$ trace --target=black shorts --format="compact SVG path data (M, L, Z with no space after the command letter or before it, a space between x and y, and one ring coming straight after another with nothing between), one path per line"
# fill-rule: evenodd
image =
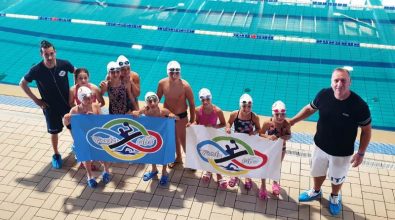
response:
M63 128L63 123L62 118L63 120L64 115L70 111L70 108L66 107L65 107L62 109L47 107L48 108L43 109L43 112L46 120L47 128L48 133L53 134L57 134L61 132Z

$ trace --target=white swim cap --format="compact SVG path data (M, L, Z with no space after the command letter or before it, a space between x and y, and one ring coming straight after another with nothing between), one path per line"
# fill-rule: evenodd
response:
M119 70L120 67L118 63L113 61L110 61L107 65L107 73L111 71L118 70Z
M117 59L117 61L116 61L120 67L126 66L130 66L130 62L129 61L124 55L120 55Z
M272 106L272 112L273 114L278 113L286 113L286 107L284 103L280 100L279 100L275 102L274 102Z
M180 64L176 61L170 61L167 65L167 72L168 74L173 71L177 71L177 69L180 73L181 69Z
M81 86L78 90L77 93L78 100L81 102L83 102L83 99L86 97L91 97L92 93L91 89L89 89L89 88L85 86Z
M147 102L151 101L151 100L155 102L157 102L159 100L157 94L151 91L150 91L146 93L145 96L144 100Z
M210 99L211 101L212 97L210 90L206 88L202 88L199 92L199 99Z
M252 106L253 101L251 96L250 95L245 93L246 94L243 94L240 98L239 102L240 106L241 107L246 104L251 104Z

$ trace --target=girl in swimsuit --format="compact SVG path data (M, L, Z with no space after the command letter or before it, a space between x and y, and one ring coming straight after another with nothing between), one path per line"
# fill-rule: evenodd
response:
M224 115L222 110L216 106L212 104L212 96L210 91L206 88L202 88L199 92L199 97L202 103L202 105L196 108L195 113L196 116L194 124L203 125L207 127L220 128L224 127L226 123ZM221 189L227 189L227 181L223 178L221 174L217 174L217 180L218 184ZM210 181L212 174L211 172L207 171L202 177L203 182L207 183ZM219 118L219 124L217 123Z
M87 69L85 68L77 68L74 77L75 85L70 88L69 95L69 101L70 107L72 107L81 103L78 99L77 94L78 89L82 86L85 86L92 90L93 95L92 93L93 103L99 102L97 103L99 103L101 107L105 105L105 101L104 100L101 92L99 88L95 85L89 82L89 73Z
M133 115L137 117L141 115L159 117L171 117L176 119L178 121L179 117L170 112L168 109L160 107L158 104L159 104L159 100L157 95L153 92L147 92L145 96L145 100L146 104L143 108L137 111L133 111L132 114ZM143 175L143 181L147 181L151 179L158 174L158 169L156 164L152 164L152 168L151 171L147 172ZM159 182L160 185L163 186L167 185L169 178L169 176L167 170L167 166L165 163L162 167L162 175Z
M230 135L232 124L234 128L234 132L241 133L245 133L250 135L254 135L258 133L260 129L260 125L259 118L256 114L252 112L252 107L253 101L251 96L247 94L243 94L240 98L239 103L240 105L240 109L232 112L226 125L226 132ZM246 177L244 186L246 190L250 190L252 187L252 180ZM228 185L232 187L236 185L239 179L238 177L233 177L229 180Z
M283 139L283 144L281 162L285 156L286 150L286 140L289 140L291 137L291 127L287 120L285 120L286 108L285 104L281 101L276 101L272 106L272 117L268 120L263 122L262 128L260 132L260 136L271 140L275 141L279 138ZM261 199L266 199L268 194L266 188L266 180L262 178L261 182L261 186L257 196ZM274 196L279 196L281 187L277 181L273 181L272 192Z
M110 61L107 66L107 71L109 76L109 80L105 81L100 84L102 90L102 94L108 91L109 101L109 114L125 114L129 112L129 107L128 102L130 102L134 109L138 109L137 106L136 99L132 96L131 90L130 81L124 82L121 80L120 75L121 73L119 64L113 61Z

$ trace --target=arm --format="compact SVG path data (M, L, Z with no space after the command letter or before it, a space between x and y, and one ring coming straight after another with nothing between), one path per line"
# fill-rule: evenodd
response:
M185 87L186 97L188 101L189 105L190 118L189 123L189 124L194 122L195 120L195 106L193 94L191 87L190 88L189 84L186 84Z
M125 85L127 90L128 97L131 102L131 105L132 103L134 109L138 109L136 102L131 90L130 82Z
M34 101L36 105L43 109L48 107L47 103L45 103L42 99L36 98L38 97L34 94L33 93L28 85L28 81L25 80L24 77L23 77L20 82L20 84L19 84L22 89L26 94L28 96Z
M230 134L231 132L231 128L233 123L236 118L236 116L237 112L232 112L230 115L230 116L227 123L226 122L226 127L225 129L226 133Z
M108 86L108 81L102 81L100 84L100 92L102 96L107 92Z
M285 129L284 135L280 137L280 138L284 140L288 140L291 139L291 128L290 124L286 121L285 122L286 124L284 129Z
M222 128L226 126L226 122L223 111L221 109L217 108L217 112L218 118L220 123L215 126L215 128Z
M70 107L74 107L75 106L74 97L74 92L75 86L72 86L69 91L69 103Z
M139 97L140 95L140 78L137 73L133 72L131 72L131 79L132 77L131 84L132 93L135 97Z
M290 125L292 126L298 122L305 119L315 113L317 110L312 108L310 104L308 104L301 110L291 119L289 121Z
M91 87L94 92L96 96L97 101L100 103L100 107L103 107L105 105L105 101L102 94L101 93L100 89L95 85L93 84L91 84Z
M199 113L198 115L199 109L201 107L197 107L196 109L195 107L195 120L192 124L196 125L197 123L198 125L199 117Z
M157 94L159 101L160 101L163 95L163 85L162 81L163 80L159 81L156 94Z
M259 117L254 113L253 114L253 121L255 125L255 130L249 135L253 135L258 134L261 129Z
M358 167L363 161L363 157L365 153L371 138L371 124L364 126L361 127L360 142L358 151L353 156L351 161L352 165L352 167Z

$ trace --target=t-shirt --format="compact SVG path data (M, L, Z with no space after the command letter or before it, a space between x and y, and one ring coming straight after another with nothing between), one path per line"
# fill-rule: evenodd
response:
M354 152L354 144L358 130L358 126L365 126L371 124L371 117L369 108L366 102L362 100L362 98L352 91L349 97L344 100L339 100L335 98L332 88L328 88L320 91L315 98L310 104L312 108L319 110L319 119L317 123L317 130L314 139L316 145L325 152L333 156L351 156Z
M48 69L44 64L44 62L42 61L31 68L28 73L24 77L24 79L29 82L35 80L40 94L43 101L49 105L49 108L54 108L60 110L69 108L69 82L67 74L69 72L74 72L74 67L69 61L58 59L56 59L56 65L53 69Z

